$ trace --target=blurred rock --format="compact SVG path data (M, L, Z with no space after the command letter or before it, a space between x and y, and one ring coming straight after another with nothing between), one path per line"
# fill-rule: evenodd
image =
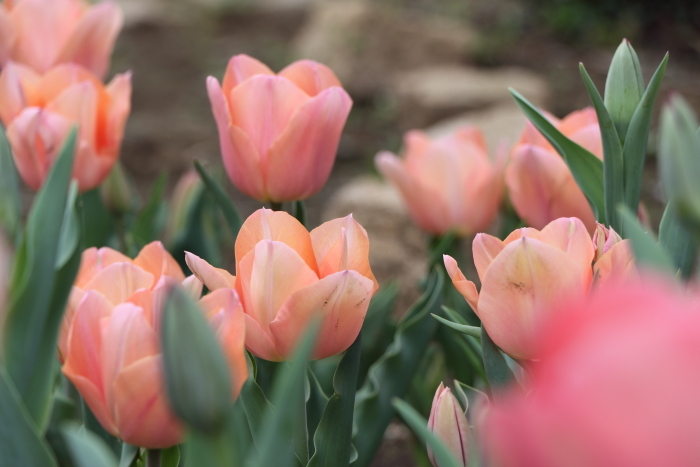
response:
M362 98L369 97L391 83L392 76L405 70L425 65L458 62L465 58L472 49L475 35L466 25L439 18L420 16L398 8L366 0L326 0L317 2L312 9L309 20L300 32L295 42L296 53L299 57L310 58L330 66L353 96Z
M513 68L503 68L488 70L456 65L440 65L420 68L397 75L390 89L395 97L400 118L399 124L402 129L421 128L447 117L469 110L482 109L505 103L509 104L514 102L507 88L513 87L534 104L540 106L546 101L548 92L547 82L540 76L525 69Z
M427 265L427 237L411 222L397 193L392 187L374 177L360 176L340 187L327 202L322 215L324 221L353 214L354 218L367 230L370 241L370 264L375 275L380 284L386 284L395 280L401 287L396 313L401 314L418 298L419 293L417 285L426 273Z

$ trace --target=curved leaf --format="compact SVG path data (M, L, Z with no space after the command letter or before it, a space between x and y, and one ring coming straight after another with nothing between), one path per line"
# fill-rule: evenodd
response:
M236 238L243 222L239 213L232 201L220 185L206 170L199 161L195 161L194 166L201 177L207 189L212 195L222 212L226 222L234 238Z
M497 400L500 398L501 391L512 384L516 383L516 379L499 348L495 344L482 326L482 332L481 341L484 367L489 385L491 389L492 396Z
M689 279L693 272L698 254L698 243L696 238L692 233L681 221L673 204L669 203L664 212L659 229L659 242L670 255L673 261L674 266L679 270L683 279Z
M481 339L481 328L474 326L460 324L450 321L435 314L431 314L435 319L449 327L463 334L475 337ZM443 310L447 312L448 308L443 306Z
M109 447L104 442L101 438L74 422L67 422L63 428L63 434L69 449L74 464L78 467L118 467L118 461Z
M668 255L658 243L652 233L645 231L639 223L635 215L625 206L620 206L619 210L623 228L624 237L629 239L631 243L637 265L641 267L646 267L670 274L674 277L676 271Z
M13 160L10 146L5 133L4 129L0 126L0 224L10 236L14 238L18 233L20 228L21 208L20 204L18 174Z

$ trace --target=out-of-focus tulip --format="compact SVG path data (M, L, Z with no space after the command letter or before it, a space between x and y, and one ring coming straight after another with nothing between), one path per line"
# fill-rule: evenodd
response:
M452 134L432 140L424 132L416 130L407 132L404 138L405 153L402 160L390 152L380 152L375 159L375 164L382 175L398 188L413 219L425 232L440 235L452 230L465 235L485 230L491 223L497 214L503 191L502 165L504 161L491 161L489 157L482 132L474 127L464 127Z
M511 201L516 212L531 227L540 229L555 219L562 217L576 217L582 220L591 235L595 228L595 217L589 204L573 177L565 161L529 121L518 142L513 148L509 164L506 170L505 179ZM547 115L551 122L567 137L602 159L603 155L602 142L595 112L591 107L571 113L561 121L552 116Z
M473 256L478 275L482 285L479 293L474 283L466 279L453 258L445 255L445 265L454 285L465 298L481 320L484 327L495 343L505 352L517 359L528 359L536 357L536 337L540 327L550 318L553 304L564 298L574 300L585 295L589 289L592 277L591 265L595 253L592 240L581 221L575 218L561 218L552 222L540 231L530 228L524 228L514 231L503 241L486 234L478 234L473 241Z
M169 213L165 229L165 234L166 244L171 245L185 232L190 221L190 215L204 188L203 182L195 170L190 170L181 177L175 187L169 209Z
M108 175L118 158L126 120L130 112L131 82L130 73L117 75L106 87L86 69L74 64L60 65L41 76L25 66L9 62L0 73L0 119L7 129L7 136L12 148L14 160L21 177L30 188L38 191L73 124L79 124L80 130L72 177L78 181L80 191L86 191L98 186Z
M589 300L564 302L558 319L544 330L539 338L541 361L532 368L528 396L513 391L489 409L479 431L490 464L505 467L649 467L663 465L687 467L700 465L700 418L696 417L700 410L700 374L697 369L700 358L700 307L697 297L689 297L670 286L645 277L641 282L600 288Z
M615 232L613 228L608 228L601 224L597 224L596 230L593 236L593 242L595 250L595 260L593 268L593 274L595 279L599 285L609 280L625 280L633 277L637 277L637 271L635 265L634 257L629 240L624 240Z
M324 65L308 60L294 62L276 75L266 65L246 55L237 55L230 59L222 85L213 77L208 77L207 86L213 112L218 128L224 165L231 180L241 192L260 201L280 202L305 199L319 191L328 178L334 162L341 133L353 102L333 72Z
M468 453L470 433L469 425L466 417L459 403L451 392L451 390L440 383L433 400L431 411L428 423L428 427L447 447L463 467L468 466ZM436 460L430 447L428 445L428 455L434 467L441 467Z
M44 73L61 63L75 63L85 67L101 78L108 72L110 58L116 38L123 25L123 15L120 8L114 2L106 1L93 6L81 0L5 0L0 7L0 65L5 66L9 60L26 65L39 73Z
M146 246L134 260L108 248L85 250L81 265L70 299L59 341L59 349L63 364L63 372L77 388L94 414L107 431L130 444L151 448L167 447L181 442L183 429L170 410L163 387L159 333L162 307L170 288L180 284L197 298L201 295L202 285L193 275L186 279L175 261L157 241ZM200 305L219 339L230 367L235 398L247 376L246 358L244 352L245 326L242 308L235 291L223 288L200 299Z
M329 221L309 232L294 218L286 213L262 209L257 211L244 222L235 244L237 277L213 267L197 256L187 252L186 260L193 273L211 290L234 285L243 303L246 321L246 347L254 354L267 360L280 361L289 357L302 337L310 321L315 317L321 317L321 325L312 358L319 359L343 352L354 342L361 328L371 297L378 287L368 262L369 242L365 229L350 216Z

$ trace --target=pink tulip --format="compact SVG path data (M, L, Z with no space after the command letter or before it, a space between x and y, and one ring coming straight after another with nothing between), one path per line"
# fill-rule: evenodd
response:
M474 283L466 279L453 258L445 255L445 265L455 287L464 297L481 320L484 327L495 343L506 353L517 359L530 359L536 356L536 336L539 329L550 317L553 304L564 298L574 300L585 295L589 289L592 277L591 263L595 255L593 243L582 222L575 218L561 218L552 222L540 231L530 228L522 228L511 233L504 241L483 233L476 236L473 243L474 262L482 285L479 293Z
M290 357L313 317L321 318L321 325L312 359L320 359L343 352L354 342L361 328L371 297L378 287L368 262L369 242L366 232L351 216L326 222L309 233L298 221L287 213L262 209L257 211L245 221L236 240L235 251L237 278L222 269L215 268L191 253L187 253L186 260L193 273L211 290L235 286L242 300L246 321L246 347L257 356L272 361L281 361Z
M439 236L451 230L467 235L486 230L497 214L503 192L502 163L490 161L482 132L475 127L465 127L449 135L432 141L424 132L416 130L407 132L404 137L405 153L402 160L392 153L382 152L375 157L375 164L382 175L398 188L413 220L425 231Z
M237 55L230 60L222 85L212 76L207 79L207 89L218 128L224 164L230 178L240 191L257 200L279 202L305 199L319 191L328 178L333 165L341 133L352 105L351 100L332 71L324 65L308 60L294 62L278 74L273 73L265 64L245 55Z
M612 227L608 228L598 223L593 238L594 247L596 251L593 269L594 280L600 285L609 280L626 280L637 277L637 271L635 264L634 257L629 240L624 240L616 233Z
M159 340L160 318L163 304L171 287L180 283L197 298L201 295L202 285L193 275L186 279L175 261L157 241L146 246L134 260L108 248L86 250L83 255L81 267L70 298L59 341L60 354L63 360L63 372L77 388L96 417L107 431L130 444L150 448L163 448L182 442L183 428L169 407L162 380L162 357ZM220 289L200 299L200 305L221 344L232 374L233 397L237 396L247 376L246 356L244 352L245 322L241 305L236 292L231 289Z
M120 9L115 3L108 1L92 6L81 0L5 0L0 7L0 65L4 66L11 60L31 68L38 73L43 74L59 64L74 63L83 66L101 78L106 75L115 41L123 23L123 15Z
M508 393L502 402L491 406L479 431L490 464L502 467L650 467L660 466L689 467L700 465L700 417L700 371L700 301L671 286L650 278L643 278L641 282L602 288L590 298L582 301L566 300L558 319L542 331L539 341L541 361L533 367L526 397L521 393Z
M555 219L562 217L577 217L583 221L591 234L595 228L595 218L589 204L573 177L565 161L529 121L518 142L512 150L510 162L506 170L505 179L513 206L518 215L530 226L540 229ZM591 107L571 113L561 121L548 115L551 122L566 136L602 159L603 155L602 142L595 112Z
M30 188L38 190L46 177L72 125L80 124L79 140L72 175L78 182L81 192L96 188L107 176L118 158L126 120L130 111L131 83L130 73L117 75L106 88L92 73L77 65L60 65L41 76L25 66L10 62L0 73L0 118L7 129L7 136L12 148L14 160L21 177Z
M470 428L466 416L459 403L449 389L440 383L433 400L431 411L428 423L428 427L447 447L462 467L467 467L468 463L468 450L470 434ZM434 467L441 467L436 460L430 447L428 447L428 455L431 462Z

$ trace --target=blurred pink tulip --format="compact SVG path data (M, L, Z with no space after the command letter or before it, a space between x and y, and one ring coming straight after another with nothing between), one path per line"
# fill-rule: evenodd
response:
M30 188L38 190L46 177L72 125L79 124L80 130L72 177L78 180L80 192L96 188L107 176L118 158L126 121L130 111L131 85L130 73L118 75L106 86L87 70L75 64L60 65L42 76L25 66L11 62L5 66L0 74L0 119L7 129L7 136L12 148L14 160L21 177Z
M517 359L528 359L536 357L536 334L552 312L551 306L564 298L572 300L582 297L588 292L592 277L591 265L595 254L593 243L582 222L575 218L561 218L552 222L540 231L532 228L524 228L514 231L503 241L486 234L478 234L473 241L473 251L474 261L481 284L481 289L478 293L475 284L467 280L452 257L445 255L445 265L455 287L464 297L481 320L484 327L495 343L506 353Z
M468 463L468 455L470 432L470 428L466 416L459 403L449 389L440 383L433 400L431 411L428 423L428 427L447 447L462 467L467 467ZM436 460L430 447L428 447L428 455L431 462L434 467L441 467Z
M102 79L108 71L110 59L116 38L123 25L123 15L120 8L114 2L108 1L93 5L81 0L5 0L0 6L0 65L5 66L10 60L24 65L41 74L60 64L73 63L83 66Z
M490 408L479 428L483 447L490 465L505 467L652 467L660 466L689 467L700 465L700 398L700 371L700 303L697 296L688 296L672 286L650 278L643 278L640 282L601 288L586 301L566 300L556 320L543 330L538 339L541 361L532 367L526 396L521 392L506 393L504 399Z
M237 278L222 269L215 268L191 253L187 253L187 263L194 274L211 290L235 285L243 304L246 321L246 347L257 356L272 361L281 361L289 357L304 334L310 320L317 316L321 318L321 326L312 359L320 359L343 352L354 342L361 328L371 297L378 287L368 262L369 242L366 232L351 216L326 222L309 233L298 221L287 213L262 209L257 211L245 221L236 240L235 251Z
M424 132L416 130L407 132L404 137L405 154L402 159L389 152L380 152L375 159L375 164L384 177L398 188L413 219L423 230L432 234L441 235L453 230L463 235L469 235L486 229L494 219L498 211L503 192L502 161L493 161L489 159L482 131L473 127L465 127L450 135L432 140Z
M207 89L218 128L223 159L229 177L241 192L260 201L280 202L305 199L319 191L325 183L333 166L341 134L352 104L351 100L332 71L324 65L308 60L294 62L278 74L273 73L266 65L246 55L236 55L230 60L222 85L213 77L207 78Z
M146 246L134 260L108 248L86 250L83 255L81 267L70 298L59 341L59 349L63 364L63 372L77 388L94 414L107 431L130 444L150 448L163 448L182 442L183 428L170 409L163 387L159 333L162 307L171 287L181 284L197 299L201 295L202 285L193 275L186 279L175 261L157 241ZM199 303L221 344L231 370L234 394L235 398L247 377L246 357L244 352L245 320L237 293L232 289L222 289L206 295Z
M513 149L505 178L511 201L516 212L528 225L540 229L555 219L562 217L575 217L580 218L591 234L595 228L595 218L589 204L573 177L565 161L529 121L518 142ZM591 107L570 114L561 121L550 115L549 119L564 135L602 159L603 155L602 142L595 112Z

